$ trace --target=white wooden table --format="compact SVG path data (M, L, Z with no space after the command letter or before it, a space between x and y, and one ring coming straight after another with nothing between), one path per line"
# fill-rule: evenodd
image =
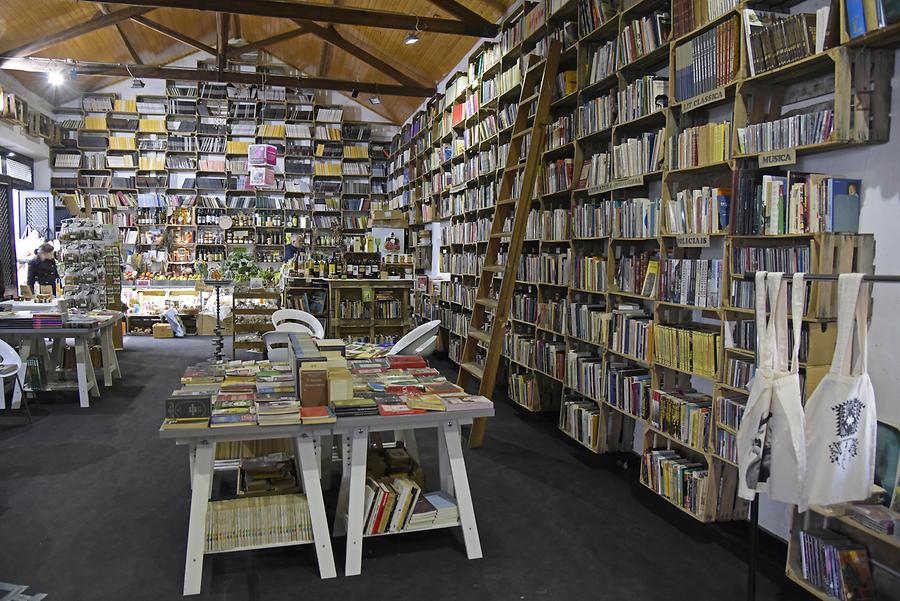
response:
M206 518L212 490L216 443L224 442L289 438L294 440L304 491L308 502L315 546L321 579L336 577L336 571L321 486L319 452L317 442L320 436L331 434L331 424L313 426L292 425L288 426L243 426L228 428L202 428L178 431L160 429L160 438L175 439L177 444L189 445L191 477L191 498L183 591L184 595L199 594L201 590L203 562L206 542ZM253 548L268 548L268 544Z
M24 363L35 352L42 356L47 370L48 380L43 390L78 390L80 407L89 407L91 396L99 396L100 391L90 353L90 344L95 336L99 338L103 363L102 367L105 387L113 386L113 378L122 378L122 372L118 362L113 340L113 330L122 318L120 313L89 323L64 327L42 328L7 328L0 330L0 336L16 336L20 338L19 354ZM66 338L74 339L76 366L76 382L59 381L56 377L56 369L61 363ZM44 340L49 338L54 340L53 353L51 357Z
M494 416L493 407L483 409L461 410L392 417L373 416L341 418L334 425L333 432L343 439L342 456L343 471L334 528L335 534L346 533L347 539L345 565L345 576L361 574L362 547L364 538L365 487L367 453L369 434L376 432L393 431L404 432L404 437L414 439L415 432L422 429L436 429L437 435L438 463L440 490L455 498L459 514L459 522L445 527L461 527L468 559L481 559L482 553L462 448L461 426L472 422L473 418Z

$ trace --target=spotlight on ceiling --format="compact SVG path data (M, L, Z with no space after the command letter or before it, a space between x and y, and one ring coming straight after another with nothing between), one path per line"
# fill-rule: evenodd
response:
M409 45L415 44L419 42L419 38L417 34L413 32L409 32L404 40L404 44Z
M74 82L77 78L77 69L73 66L69 72L69 80Z
M359 90L357 89L352 89L351 92L351 97L354 99L358 98L359 94Z
M381 99L377 96L373 96L369 98L369 102L373 105L377 105L381 104Z
M9 157L14 157L15 155L15 153L11 151L9 151L6 156Z
M132 82L131 89L141 89L145 88L145 84L142 80L136 78L132 80Z
M54 86L57 86L63 83L64 78L62 72L58 70L51 70L47 72L47 78L49 83Z

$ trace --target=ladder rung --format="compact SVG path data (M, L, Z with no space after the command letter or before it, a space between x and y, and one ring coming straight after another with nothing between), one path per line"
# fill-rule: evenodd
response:
M529 67L526 72L526 76L529 73L537 70L543 68L546 62L546 59L541 59L541 60L534 64Z
M516 198L507 198L496 202L496 205L499 206L511 205L516 203L518 199Z
M512 232L505 231L499 233L491 234L491 238L497 239L504 238L508 238L512 236Z
M483 268L484 271L495 273L505 273L506 265L484 265Z
M468 332L468 336L474 339L487 345L489 345L491 340L491 334L482 330L474 329L470 328Z
M533 127L530 127L518 132L512 136L512 139L517 139L515 138L523 137L529 134L533 131Z
M540 94L536 93L521 100L519 104L522 105L528 104L538 99L539 95Z
M489 298L477 298L475 303L481 305L491 310L496 311L499 302L497 299ZM503 267L502 265L498 267Z
M525 162L521 162L514 165L515 166L505 168L506 173L507 172L514 172L522 170L525 168L526 164Z
M484 373L482 368L474 363L468 362L460 364L460 368L464 370L481 381L484 377Z

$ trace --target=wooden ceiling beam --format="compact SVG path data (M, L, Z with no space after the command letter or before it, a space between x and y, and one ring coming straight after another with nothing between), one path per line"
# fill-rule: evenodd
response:
M226 54L228 49L230 21L230 15L221 12L216 13L217 51L217 70L220 76L224 71L227 63Z
M116 23L115 26L122 42L134 62L138 64L144 64L139 54L126 35L122 27L122 23ZM101 13L105 15L111 12L109 8L103 2L98 2L98 7Z
M327 28L313 22L294 20L300 25L307 28L309 32L330 44L339 48L399 82L405 85L418 86L424 85L415 79L358 46L352 43L342 36L332 27Z
M457 0L429 0L427 1L464 22L479 23L483 26L488 26L493 25L489 20L459 3Z
M131 20L144 26L158 33L176 40L194 48L208 53L216 57L217 51L212 47L161 24L141 16L131 17Z
M297 37L304 34L309 33L305 26L301 25L299 28L284 32L264 39L251 42L243 46L231 46L226 53L229 58L239 56L246 53L268 47L283 41Z
M78 75L113 77L131 77L153 79L168 79L194 81L259 84L352 92L354 90L370 94L393 96L424 97L432 96L437 90L433 87L397 85L374 82L364 82L316 77L297 77L225 70L221 75L215 71L174 67L132 64L128 65L113 63L93 63L76 63L73 67ZM33 68L25 61L11 62L5 68L9 70L24 70L29 71L42 70Z
M119 0L118 4L159 8L173 8L215 12L220 11L236 14L257 16L320 21L339 24L406 30L416 30L433 33L441 33L477 37L494 37L500 29L496 24L485 22L468 22L442 18L372 10L362 8L329 6L300 2L285 2L270 0L222 0L214 3L207 0Z
M143 14L153 9L151 8L132 7L110 12L104 15L98 15L89 21L77 24L62 31L56 32L18 47L2 51L2 56L9 58L20 58L29 56L57 44L106 27Z

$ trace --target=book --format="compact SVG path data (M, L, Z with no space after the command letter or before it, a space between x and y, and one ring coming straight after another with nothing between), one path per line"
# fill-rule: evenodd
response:
M410 409L418 409L430 411L445 411L446 409L442 398L436 394L421 394L419 395L408 395L405 397L406 403Z
M861 36L867 32L867 25L863 0L844 0L846 15L846 29L851 39Z
M334 411L328 406L316 406L314 407L304 407L300 409L300 414L303 424L317 424L332 423L336 422L336 417Z

